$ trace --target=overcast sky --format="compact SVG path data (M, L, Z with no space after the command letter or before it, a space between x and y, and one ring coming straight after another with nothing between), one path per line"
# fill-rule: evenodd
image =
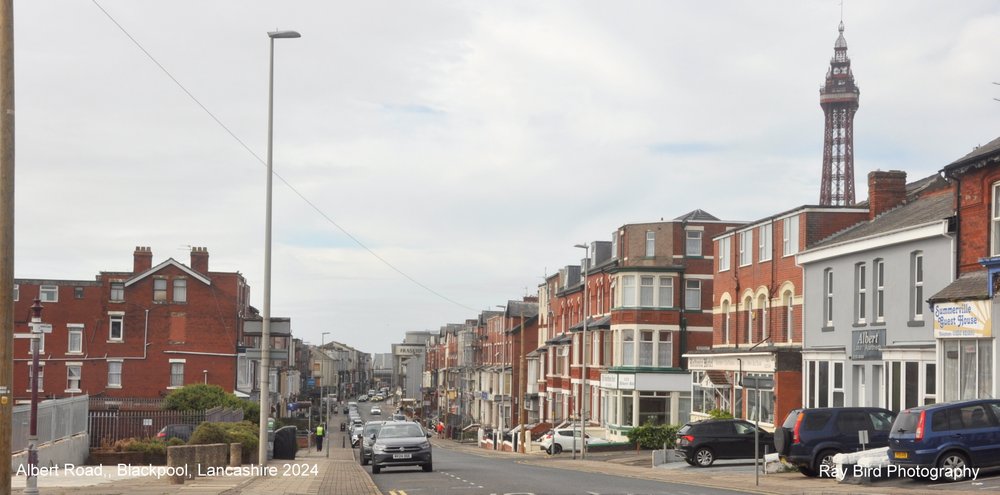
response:
M724 220L752 220L818 200L822 155L823 116L818 93L832 56L841 10L839 1L524 1L520 2L382 1L31 0L15 2L16 124L16 277L89 280L101 271L130 271L134 246L151 246L154 265L170 258L189 264L189 246L208 247L212 271L241 271L251 285L252 305L262 308L265 176L268 55L268 30L295 29L303 38L276 40L274 169L289 185L274 180L272 316L291 317L294 335L318 345L321 334L368 352L386 352L410 330L437 330L535 290L544 277L583 257L576 243L608 239L618 225L666 219L700 208ZM925 177L998 135L1000 128L1000 5L995 1L865 1L849 1L844 9L845 36L861 98L855 121L855 172L858 201L867 197L866 175L870 170L904 169L910 179ZM171 79L172 76L227 128L219 124ZM128 32L167 72L162 71L115 23ZM387 266L351 237L396 268Z

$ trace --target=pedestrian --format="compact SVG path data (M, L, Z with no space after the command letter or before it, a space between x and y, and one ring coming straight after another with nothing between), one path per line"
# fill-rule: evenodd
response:
M322 423L316 426L316 432L315 432L317 444L317 450L322 451L323 444L323 440L325 436L325 427Z
M444 429L444 425L440 420L437 424L436 429L439 437L443 437L442 433Z

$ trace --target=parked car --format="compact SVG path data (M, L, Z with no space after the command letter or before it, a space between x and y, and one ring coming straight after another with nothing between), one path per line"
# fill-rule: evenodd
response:
M790 411L784 422L774 431L774 443L776 450L783 459L799 468L800 472L810 477L817 476L830 477L834 475L834 465L832 459L837 453L848 453L862 450L859 438L859 430L868 430L868 442L864 449L870 449L888 446L890 429L895 416L893 412L882 408L862 407L836 407L831 408L797 409Z
M406 421L406 416L402 414L396 413L392 415L392 420L397 421Z
M380 416L382 412L380 407L376 406L373 406L370 410L370 414L372 415L376 415Z
M549 455L558 454L565 450L573 450L575 440L575 449L579 451L582 447L581 436L581 432L579 428L562 428L551 430L543 435L540 441L541 446ZM604 438L591 437L588 433L586 437L587 446L591 446L608 443ZM510 437L505 435L505 439L510 441Z
M360 461L361 465L367 465L370 461L373 443L374 443L373 437L377 434L381 427L386 422L382 421L370 421L365 424L362 435L360 455Z
M707 467L713 464L716 459L753 459L755 455L755 437L758 443L756 453L763 458L765 448L773 444L773 434L763 430L757 432L757 428L750 422L740 419L712 419L684 424L676 433L675 451L685 459L691 466Z
M377 435L373 444L371 461L373 474L378 474L383 468L397 466L421 466L424 472L429 472L433 470L432 455L432 448L428 438L432 435L422 429L418 423L405 421L391 421L383 424Z
M157 438L164 441L167 441L173 438L177 438L185 442L189 441L192 434L196 426L188 424L170 424L161 429L157 434Z
M355 423L351 428L351 441L352 447L356 448L360 447L364 428L363 424Z
M960 481L970 476L969 469L975 467L991 467L1000 465L1000 400L981 399L926 405L901 411L892 426L889 436L889 459L892 464L910 467L947 468L940 471L940 475L952 481Z

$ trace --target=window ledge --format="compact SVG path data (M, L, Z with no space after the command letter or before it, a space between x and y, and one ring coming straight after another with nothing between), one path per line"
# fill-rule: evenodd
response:
M65 388L64 393L80 393L83 392L79 389L66 389Z
M167 390L174 390L183 388L183 386L169 386L168 385Z
M853 324L852 323L852 327L857 328L868 326L868 324L864 322L857 322Z
M123 387L120 385L116 385L108 384L106 387L106 388L111 389L120 389Z
M926 322L923 320L912 320L907 322L907 327L924 327Z
M869 324L872 326L876 326L885 327L886 325L886 321L882 320L884 321L876 321Z
M105 342L107 343L116 344L120 344L124 343L124 341L123 339L119 340L114 340L110 339Z
M831 326L825 326L821 328L822 333L823 332L831 332L835 330L835 327Z
M66 354L68 356L81 356L85 354L81 351L67 351Z

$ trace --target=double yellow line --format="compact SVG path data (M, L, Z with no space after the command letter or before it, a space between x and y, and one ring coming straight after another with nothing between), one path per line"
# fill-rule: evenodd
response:
M400 490L398 491L394 490L390 490L389 493L389 495L407 495L405 491Z

